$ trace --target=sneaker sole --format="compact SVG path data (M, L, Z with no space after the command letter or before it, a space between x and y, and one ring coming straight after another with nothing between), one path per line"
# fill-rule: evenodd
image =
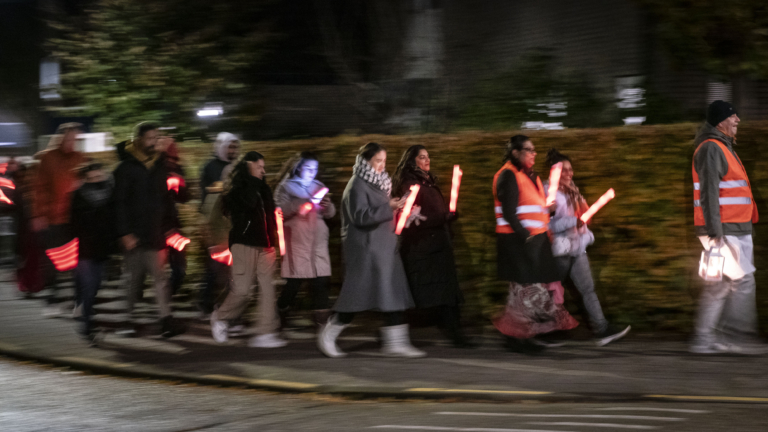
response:
M598 340L596 343L597 346L601 347L622 338L628 334L631 329L631 326L629 326L622 331L618 333Z

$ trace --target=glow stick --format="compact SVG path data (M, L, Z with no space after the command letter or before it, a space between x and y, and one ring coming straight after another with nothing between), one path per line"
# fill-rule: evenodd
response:
M313 205L311 202L307 202L301 206L299 210L299 214L303 216L307 214L313 209Z
M78 265L79 238L75 238L63 246L46 250L45 253L53 263L57 271L66 271L74 269Z
M279 248L281 256L285 255L285 244L283 224L283 214L282 209L278 207L275 210L276 221L279 241Z
M0 201L8 204L11 205L13 204L12 200L10 200L0 189Z
M314 204L319 204L324 197L329 191L329 189L325 187L324 187L314 194L312 199L311 199Z
M599 210L612 199L615 197L615 191L611 188L604 194L600 197L598 201L593 204L580 218L584 224Z
M229 249L224 250L219 252L211 252L211 258L216 261L231 267L233 261L231 253Z
M177 193L179 193L179 190L180 186L183 186L183 179L182 179L178 177L172 176L167 178L167 186L169 191L173 190Z
M420 185L412 185L410 188L410 194L406 200L406 203L401 214L397 224L395 234L400 235L410 214L416 197L420 188Z
M458 165L454 165L452 184L450 200L449 207L449 212L456 212L457 201L459 189L463 172Z
M11 180L3 178L0 178L0 187L6 187L10 189L15 189L15 185Z
M7 167L8 163L4 163L0 164L0 175L4 175L6 173L7 169Z
M559 180L561 176L562 168L563 165L561 161L552 166L549 179L549 185L548 194L546 202L546 206L549 206L555 202L556 195L559 185Z
M167 246L174 248L178 251L182 251L186 245L190 243L190 239L183 236L178 233L174 233L174 234L166 238L166 242Z

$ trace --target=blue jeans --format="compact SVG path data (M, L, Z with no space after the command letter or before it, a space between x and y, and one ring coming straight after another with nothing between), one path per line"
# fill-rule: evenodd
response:
M77 287L79 294L79 303L82 307L82 315L81 319L82 325L81 330L82 334L87 335L93 331L93 325L92 318L94 314L94 306L97 293L101 285L104 267L104 261L86 260L80 260L75 271L75 275Z

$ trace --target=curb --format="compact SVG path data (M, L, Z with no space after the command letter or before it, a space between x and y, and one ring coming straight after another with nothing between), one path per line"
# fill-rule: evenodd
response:
M768 398L754 397L674 395L659 395L623 393L558 393L543 391L485 390L436 388L407 388L380 386L336 386L277 380L248 378L226 375L206 375L166 371L135 363L122 363L79 357L49 357L31 353L17 346L0 342L0 356L24 361L28 361L118 377L163 380L221 387L233 387L289 394L318 394L342 397L354 400L379 399L383 398L401 400L440 400L454 402L485 402L508 403L522 402L563 403L649 402L690 403L768 404Z

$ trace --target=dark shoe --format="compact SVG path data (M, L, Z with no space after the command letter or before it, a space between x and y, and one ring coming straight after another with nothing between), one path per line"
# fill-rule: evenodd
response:
M480 345L474 341L466 336L466 335L462 330L458 330L455 334L452 339L452 343L453 347L457 348L466 349L471 349L476 348Z
M169 315L161 319L161 337L168 338L182 334L186 332L186 326L182 323Z
M288 314L290 309L291 308L288 307L284 308L278 308L278 313L280 321L280 331L284 331L289 329L289 325L288 320L289 316Z
M566 341L558 341L542 339L537 337L529 339L530 343L539 346L546 348L554 348L561 347L566 345Z
M518 338L507 337L505 347L508 351L513 352L524 354L532 354L539 353L545 350L546 348L542 346L534 344L528 339L516 339Z
M608 344L624 337L630 330L632 326L628 326L624 329L611 325L609 325L602 333L596 334L594 339L597 346L604 346Z

